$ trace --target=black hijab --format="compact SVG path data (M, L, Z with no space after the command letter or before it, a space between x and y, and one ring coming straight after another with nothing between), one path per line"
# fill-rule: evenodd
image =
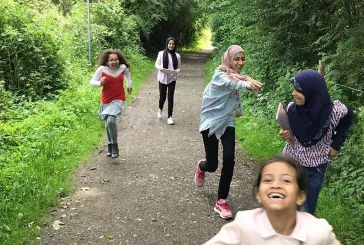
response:
M177 69L178 65L178 63L175 51L176 49L176 42L174 38L172 37L171 37L167 39L166 43L166 47L163 54L163 67L164 69L168 69L169 58L168 57L168 53L170 53L172 58L173 66L174 69ZM175 46L173 50L169 50L168 48L168 44L170 40L173 40L175 44Z
M328 133L330 118L333 108L333 104L330 98L324 77L318 72L314 70L304 70L297 73L291 81L297 91L301 93L305 96L305 105L292 104L288 109L288 115L292 130L297 139L303 146L308 147L316 144Z

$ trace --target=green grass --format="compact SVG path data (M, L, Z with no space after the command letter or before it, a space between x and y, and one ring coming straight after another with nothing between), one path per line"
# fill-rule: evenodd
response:
M4 134L4 138L15 144L9 151L0 151L0 159L6 159L0 165L0 245L35 244L36 238L40 233L40 228L51 211L51 207L57 204L60 197L68 196L74 189L74 172L79 166L87 161L90 155L104 140L104 123L98 120L97 113L100 100L100 89L91 87L88 82L92 74L80 69L74 71L73 89L62 93L56 102L40 102L31 115L22 121L9 123L8 125L0 125L0 134ZM149 74L154 68L154 62L134 56L133 68L136 72L132 73L133 87L133 94L127 98L127 105L132 100L133 96L137 94L141 85Z
M364 245L364 209L364 205L361 206L361 212L358 210L352 210L348 208L346 203L343 198L337 195L330 195L325 189L330 187L325 186L320 194L317 211L318 217L322 217L326 219L333 227L336 235L342 244L351 245Z
M236 139L240 142L240 146L244 149L244 153L258 161L262 161L267 159L273 156L280 154L284 146L284 142L280 139L279 134L279 128L275 125L274 127L274 122L267 123L267 119L263 118L244 115L236 120Z

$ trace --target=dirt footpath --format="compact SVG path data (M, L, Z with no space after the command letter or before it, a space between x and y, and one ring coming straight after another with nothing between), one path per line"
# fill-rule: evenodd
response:
M204 77L203 66L209 56L208 52L182 54L182 68L176 83L174 113L175 125L168 125L166 116L167 106L166 100L163 118L157 119L158 100L159 94L155 71L150 75L148 81L141 87L140 93L130 105L124 108L123 115L118 121L120 157L114 160L106 158L106 144L101 148L96 150L88 163L82 166L76 174L77 182L75 193L61 201L60 207L55 210L46 227L42 229L40 243L53 245L114 244L148 245L155 244L202 244L213 236L227 222L220 218L213 210L214 203L217 197L217 186L221 168L212 174L208 174L205 187L196 189L193 179L196 162L204 156L202 139L198 131L201 99L204 87ZM229 198L234 212L253 208L256 204L252 196L252 184L254 176L254 164L247 160L238 149L235 172ZM58 220L61 224L57 225Z

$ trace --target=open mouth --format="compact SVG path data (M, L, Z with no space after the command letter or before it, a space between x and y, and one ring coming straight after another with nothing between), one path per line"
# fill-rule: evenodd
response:
M285 198L282 194L276 193L272 193L267 196L271 199L282 200Z

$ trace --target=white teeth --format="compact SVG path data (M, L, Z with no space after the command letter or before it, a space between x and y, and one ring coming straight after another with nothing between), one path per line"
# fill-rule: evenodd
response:
M271 193L271 195L270 193L268 197L271 198L280 199L284 199L284 196L282 194L276 193Z

